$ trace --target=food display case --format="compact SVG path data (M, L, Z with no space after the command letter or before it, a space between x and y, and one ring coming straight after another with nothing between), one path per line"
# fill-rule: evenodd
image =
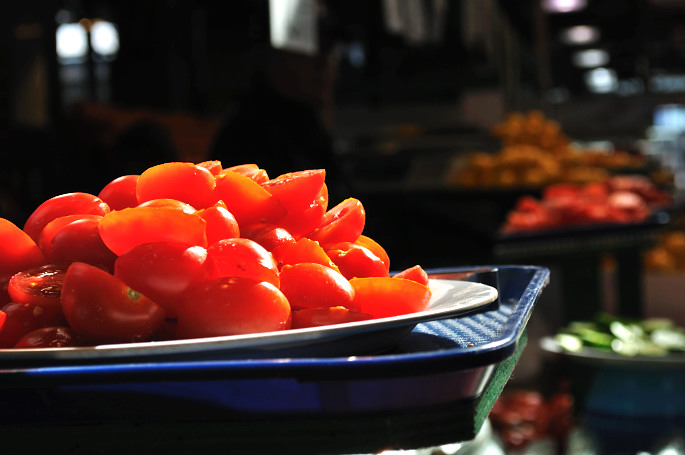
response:
M549 281L549 269L537 266L504 265L493 267L435 269L430 272L432 279L463 280L481 284L497 290L495 300L449 318L430 318L411 327L411 331L398 335L383 351L363 355L299 351L296 346L277 346L270 354L255 357L233 353L200 358L173 356L99 362L92 358L40 364L4 360L0 368L0 414L4 442L20 441L27 450L39 447L81 453L120 453L128 449L149 453L223 453L230 448L231 453L373 453L388 449L418 448L470 440L477 435L527 344L526 326L535 305ZM347 343L353 352L361 348L359 343L376 342L378 337L389 337L388 333L356 330L338 341L337 346Z

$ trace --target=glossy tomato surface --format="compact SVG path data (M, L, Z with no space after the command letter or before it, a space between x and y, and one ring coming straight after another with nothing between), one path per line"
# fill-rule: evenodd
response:
M36 267L45 264L46 260L44 254L34 239L9 220L0 217L0 278L3 282L16 273L27 269Z
M384 262L369 249L356 243L350 242L341 242L330 247L326 252L344 276L349 279L356 277L376 277L389 276L389 273Z
M241 227L263 222L275 223L286 215L286 210L277 198L273 196L257 182L241 173L226 170L216 177L215 198L224 202L227 208L235 217Z
M202 218L206 223L206 229L207 243L211 244L223 239L240 237L240 228L236 219L226 207L222 200L221 202L205 209L200 210L196 214Z
M355 242L362 233L365 225L366 213L362 203L357 198L348 198L326 212L323 218L321 225L307 235L311 239L319 241L323 245L341 242Z
M281 290L285 295L293 308L326 308L339 306L350 308L354 298L354 290L351 284L343 275L327 266L315 263L299 263L292 265L285 265L281 270Z
M83 262L100 267L112 272L116 255L104 243L100 235L99 228L100 218L86 218L73 221L67 224L54 234L50 243L48 259L54 263Z
M2 307L2 311L5 315L5 322L0 329L0 348L12 348L26 334L34 330L50 326L65 325L66 321L64 317L60 306L11 302Z
M227 277L242 277L249 278L259 281L266 281L279 288L280 284L278 266L272 254L259 244L251 240L243 238L236 238L232 239L224 239L214 243L207 248L207 256L212 278Z
M98 197L108 204L111 210L120 210L124 208L138 206L138 201L136 195L136 190L138 175L124 175L113 180L102 188L102 190L98 193Z
M14 347L22 349L43 348L54 348L73 347L80 346L82 343L77 334L68 326L51 326L34 330L26 334L16 343Z
M354 278L349 281L354 289L354 301L349 308L357 311L371 315L376 318L390 317L417 312L425 309L430 300L431 292L429 287L411 280L388 277L369 277L367 278Z
M142 294L132 289L118 278L96 267L83 263L76 262L70 265L64 277L61 296L63 312L70 326L79 337L83 338L86 343L99 344L137 342L146 340L160 328L166 317L166 312L161 306Z
M60 307L60 297L63 281L68 265L69 264L48 264L43 266L26 270L13 275L10 279L8 285L8 292L13 302L35 304L39 304L49 307Z
M176 199L187 203L197 209L206 208L217 201L214 197L215 179L209 169L189 162L169 162L153 166L143 171L137 181L136 194L139 204L152 199L168 198Z

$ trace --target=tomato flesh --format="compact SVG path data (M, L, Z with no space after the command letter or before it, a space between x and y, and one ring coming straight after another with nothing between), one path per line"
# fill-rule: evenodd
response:
M36 241L12 222L0 217L0 280L5 280L18 272L45 264L46 260L44 254L38 245Z
M321 225L307 235L311 239L319 241L323 245L341 242L355 242L363 232L366 217L364 208L361 202L355 198L348 198L326 212L323 218Z
M8 288L8 292L12 301L20 303L37 304L52 308L53 307L59 308L61 291L68 264L50 264L31 269L15 274L9 281Z
M350 309L371 315L376 318L390 317L417 312L425 309L430 300L431 292L429 287L411 280L388 277L369 277L365 278L353 278L349 280L355 292L354 299Z

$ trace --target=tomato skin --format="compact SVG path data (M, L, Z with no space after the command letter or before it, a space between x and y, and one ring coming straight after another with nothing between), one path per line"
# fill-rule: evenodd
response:
M286 215L286 210L281 204L279 200L273 196L257 182L240 173L226 170L216 177L215 199L224 201L228 210L233 214L241 227L263 222L275 223Z
M13 275L10 279L8 285L8 292L12 301L18 303L39 304L51 308L61 308L60 295L64 277L69 264L49 264L42 266L26 270Z
M133 290L118 278L96 267L83 263L75 262L70 265L65 275L62 288L61 301L64 314L70 326L85 342L98 344L136 342L147 340L162 324L166 317L166 311L162 307L147 297Z
M211 271L210 278L229 277L242 277L251 278L257 281L266 281L279 288L280 284L278 266L272 254L259 244L249 239L243 238L236 238L232 239L223 239L207 247L207 258Z
M155 242L138 245L117 258L114 267L114 275L129 286L165 308L168 317L175 317L177 303L182 293L189 288L207 279L209 274L209 268L206 262L207 258L207 251L204 247L185 244L177 242Z
M343 275L327 266L315 263L300 263L292 265L285 265L281 270L281 290L288 299L292 308L327 308L339 306L349 308L354 298L354 290L349 282Z
M407 279L414 281L423 285L428 286L429 284L429 277L426 271L419 265L416 265L399 272L392 277L396 278L400 278Z
M70 327L64 326L51 326L34 330L26 334L13 346L18 349L49 348L74 347L82 345L79 338Z
M2 312L6 315L5 322L0 329L0 348L12 348L26 334L32 331L40 328L58 325L65 325L66 321L63 314L60 306L11 302L2 307Z
M99 215L85 214L77 214L73 215L67 215L56 218L48 223L42 230L39 236L38 246L40 247L46 257L46 261L53 262L50 258L51 256L51 243L54 235L67 225L78 220L90 218L98 220L103 217Z
M371 315L358 312L342 307L332 307L330 308L310 308L296 309L292 311L292 329L327 326L330 325L374 319Z
M354 301L349 308L360 312L369 314L376 318L390 317L417 312L425 309L430 300L431 292L429 287L411 280L388 277L368 277L366 278L353 278L349 280L355 292Z
M197 215L201 217L206 223L206 229L207 243L211 244L223 239L240 237L240 228L236 219L228 210L223 202L220 202L211 207L198 211Z
M101 267L112 273L116 256L103 242L99 232L99 222L101 217L96 218L86 218L74 221L66 225L54 235L50 243L48 261L55 263L82 262Z
M23 229L35 242L38 242L40 233L44 226L57 217L74 214L85 214L104 215L110 211L110 207L100 198L91 194L78 192L55 196L43 202L34 210L25 223Z
M285 265L292 265L305 262L322 264L339 272L338 267L333 263L331 259L326 253L319 243L313 240L303 237L292 243L285 244L274 251L274 256L281 268Z
M242 230L242 237L250 239L256 242L272 253L276 250L285 245L295 243L295 240L291 234L284 228L268 223L260 223L255 225L249 226Z
M366 217L363 205L357 198L348 198L326 212L323 218L321 225L305 236L311 239L319 241L323 245L341 242L355 242L363 232Z
M218 175L223 171L223 167L221 161L217 160L208 160L196 164L197 166L205 168L213 175Z
M384 248L377 242L373 239L367 236L362 234L358 238L355 242L357 244L367 248L382 260L386 267L386 270L390 271L390 259L388 254Z
M167 162L149 168L142 172L138 180L136 190L136 196L139 203L154 199L170 198L185 202L197 209L206 208L217 202L213 194L216 183L213 175L207 168L188 162Z
M46 260L44 254L34 239L12 222L0 217L0 279L4 280L21 271L39 266L45 264Z
M162 241L176 241L201 246L207 246L206 233L206 222L200 217L169 207L134 207L108 213L100 220L99 227L100 236L107 247L117 255L121 255L138 244Z
M312 169L310 170L298 171L284 174L260 184L261 186L278 199L286 210L288 214L294 214L302 212L311 206L324 188L326 171L322 169Z
M191 205L185 202L181 201L177 199L169 198L158 198L149 200L136 205L139 207L167 207L177 209L186 213L190 214L194 214L197 210Z
M250 163L227 167L224 171L235 172L243 175L247 177L260 184L265 182L270 179L266 170L262 169L256 164Z
M285 330L291 328L291 311L288 301L282 292L270 283L242 277L222 277L201 284L187 291L178 307L178 333L180 338L195 338L256 333Z
M332 246L326 252L331 259L346 278L350 279L354 277L381 277L389 275L384 262L370 250L363 246L350 242L342 242Z
M104 201L109 206L111 210L119 210L138 205L138 201L136 195L136 187L139 174L121 176L113 180L102 188L97 196Z

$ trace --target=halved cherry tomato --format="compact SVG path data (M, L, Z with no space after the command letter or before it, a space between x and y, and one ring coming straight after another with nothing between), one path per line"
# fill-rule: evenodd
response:
M36 329L26 334L13 346L18 349L45 348L55 348L80 346L81 342L77 334L69 326L53 326Z
M168 207L180 210L186 213L192 214L198 211L191 205L185 202L181 201L177 199L169 198L159 198L157 199L151 199L144 202L138 204L138 207Z
M164 322L166 315L164 308L142 294L132 289L118 278L96 267L83 263L75 262L70 265L64 277L61 297L63 312L70 326L85 342L98 344L135 342L147 340Z
M176 199L187 203L197 209L209 207L217 201L214 197L215 179L211 172L206 168L189 162L167 162L149 168L142 172L137 182L136 195L139 203L154 199L167 198Z
M215 199L224 201L228 210L234 215L240 226L245 226L263 222L276 222L285 216L286 210L281 204L279 200L272 195L258 183L245 175L230 170L226 170L216 177Z
M34 210L25 223L23 229L35 242L38 242L39 236L44 226L57 217L74 214L85 214L104 215L110 211L110 207L100 198L91 194L78 192L59 195L51 198L42 203Z
M325 170L321 169L313 169L309 170L299 171L284 174L261 184L267 191L278 199L286 210L288 214L302 212L311 206L314 201L318 198L323 188L325 180Z
M350 283L343 275L327 266L315 263L300 263L282 266L280 277L281 281L281 290L288 299L292 308L327 308L339 306L349 308L354 298L354 291Z
M205 168L210 171L211 175L218 175L223 171L223 167L221 161L217 160L208 160L196 164L197 166Z
M266 281L278 287L280 283L278 266L272 254L256 242L245 238L236 238L232 239L223 239L207 247L207 254L208 264L211 269L211 278L228 277L244 277L251 278L257 281Z
M178 335L183 338L195 338L256 333L285 330L291 328L291 310L287 299L279 289L270 283L263 281L259 282L249 278L239 277L222 277L199 285L187 291L178 306Z
M383 261L388 271L390 270L390 260L389 256L384 248L377 242L373 239L363 234L358 237L355 243L365 247L370 250Z
M295 243L295 240L291 234L286 229L270 223L259 223L259 224L248 226L241 231L242 237L251 239L261 245L267 250L273 253L283 245Z
M395 278L399 278L408 279L417 282L428 287L429 283L429 277L426 271L419 265L415 265L415 266L408 268L397 273L392 276Z
M340 242L329 247L326 251L327 254L346 278L350 279L354 277L376 277L389 276L389 272L386 268L385 263L368 248L352 242Z
M311 203L307 208L301 211L291 211L282 219L277 223L287 230L295 237L299 238L321 225L322 221L327 209L328 201L328 193L327 186L324 184L320 193Z
M116 254L120 255L137 245L153 242L164 241L176 241L193 245L206 246L206 222L200 217L169 207L136 207L110 212L100 220L99 229L100 235L106 246Z
M369 277L367 278L353 278L349 280L355 292L354 301L349 308L360 312L369 314L376 318L390 317L417 312L425 309L430 300L431 292L429 287L407 279L387 277Z
M111 272L113 271L114 262L117 256L105 245L100 235L99 228L100 217L76 220L67 224L54 234L50 243L48 261L55 263L83 262L100 267Z
M44 254L37 244L37 242L12 222L4 218L0 218L0 279L5 280L18 272L45 264L46 260Z
M319 243L313 240L303 237L292 243L288 243L276 249L273 253L275 258L281 267L286 264L291 265L304 262L309 263L316 263L321 264L338 271L338 267L333 263L331 259L326 253Z
M363 231L365 224L365 211L361 202L355 198L348 198L326 212L320 226L306 236L312 239L318 241L322 244L331 244L341 242L355 242L359 237Z
M18 273L12 276L8 285L8 292L13 302L21 303L38 304L45 306L47 308L60 307L60 295L64 277L69 264L48 264L39 267L26 270Z
M113 180L102 188L98 195L112 210L120 210L124 208L138 206L138 201L136 195L136 186L139 175L124 175Z
M222 200L208 208L199 210L196 214L206 221L206 229L207 243L211 244L223 239L240 237L240 228L237 221L233 215L226 207Z
M204 247L185 244L178 242L153 242L135 246L117 258L114 267L114 275L129 286L165 308L168 317L174 317L176 312L176 306L181 294L187 289L208 279L209 269L206 263L207 257L207 251Z
M60 306L11 302L2 307L2 311L5 315L5 322L0 329L0 348L12 348L26 334L34 330L41 328L58 325L64 325L66 322Z
M370 315L353 311L343 307L333 307L329 308L308 308L296 309L292 311L292 329L314 327L318 327L373 319L374 318Z
M248 163L239 165L231 166L225 169L225 171L235 172L243 175L250 178L256 182L260 184L269 180L270 179L268 175L266 170L262 169L257 165L252 163Z

